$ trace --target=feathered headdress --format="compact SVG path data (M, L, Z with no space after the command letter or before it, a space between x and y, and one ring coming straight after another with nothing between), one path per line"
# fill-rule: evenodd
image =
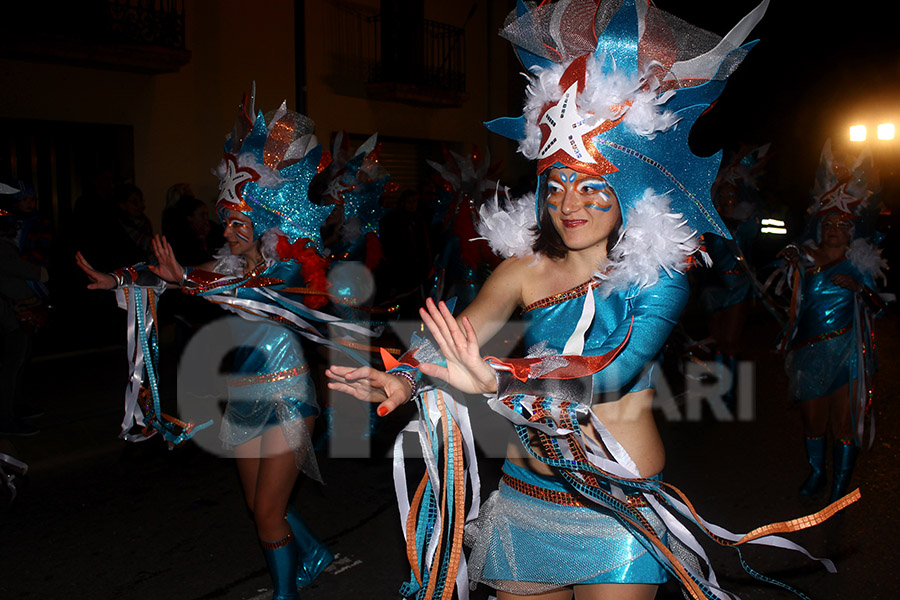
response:
M603 176L614 187L626 222L632 206L651 188L658 194L669 192L672 213L682 213L691 228L701 234L710 231L725 237L731 236L712 206L709 191L718 170L722 152L706 158L696 157L689 148L688 135L695 121L721 93L727 80L754 43L740 46L763 15L769 2L765 0L723 38L698 28L649 4L647 0L561 0L555 3L527 3L519 0L517 10L510 14L500 34L512 42L530 77L523 116L498 119L485 124L493 131L520 142L519 149L526 157L538 160L539 191L543 185L547 169L556 165Z
M879 187L874 171L873 159L869 150L865 148L854 161L847 153L833 153L830 138L824 144L812 191L813 201L808 213L816 219L828 213L835 212L854 218L868 206L870 198Z
M215 173L220 179L220 192L217 202L217 212L221 215L231 209L246 214L252 222L255 238L261 238L265 231L276 227L292 244L303 238L309 239L314 248L321 251L320 226L334 208L311 203L308 195L309 185L315 175L327 165L328 155L324 155L313 132L315 123L305 116L287 109L285 103L267 117L260 111L254 118L255 82L250 94L246 94L240 106L233 130L225 144L225 155Z
M829 214L837 214L852 224L851 234L853 238L867 238L876 235L875 229L877 217L881 208L876 196L880 187L871 152L866 147L854 158L850 153L833 151L830 138L824 144L812 189L812 202L808 210L809 220L807 224L806 236L811 239L819 240L822 219Z
M377 133L373 135L357 149L351 157L347 136L342 132L338 132L333 143L332 161L327 170L328 184L323 195L326 201L341 206L343 211L343 237L355 240L369 233L377 233L378 223L387 211L380 204L380 198L384 193L396 191L398 185L389 181L390 175L379 162L380 146L377 140Z

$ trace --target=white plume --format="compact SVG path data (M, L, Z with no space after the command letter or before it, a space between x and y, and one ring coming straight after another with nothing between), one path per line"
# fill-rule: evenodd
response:
M882 279L886 284L886 274L883 272L889 268L887 262L881 255L881 250L863 238L858 238L851 243L846 253L847 257L851 262L861 273L874 279Z
M700 249L699 236L688 225L682 214L670 213L669 200L665 195L657 195L648 187L642 199L636 202L625 218L626 225L622 228L619 239L605 261L601 262L594 277L605 282L599 289L606 294L636 286L640 289L653 285L658 281L660 268L670 275L674 271L683 273L689 263L688 257ZM703 252L702 257L708 264L709 258Z
M493 252L502 258L521 257L533 254L532 247L537 236L533 228L537 225L534 194L530 193L518 199L509 199L508 188L504 188L503 194L507 199L507 210L502 206L499 192L495 192L494 196L486 201L479 210L479 220L475 228L481 238L487 240Z
M586 62L586 88L577 96L577 107L581 115L592 115L598 119L613 120L623 116L623 124L637 134L652 139L658 132L668 130L679 120L674 113L661 108L675 92L671 90L659 94L660 84L656 77L653 63L648 65L640 76L632 78L616 70L607 74L603 73L602 62L592 55ZM525 129L525 139L520 141L519 151L530 160L538 158L541 142L541 131L538 123L544 107L561 99L564 91L558 83L570 62L562 64L555 64L547 68L536 68L533 77L529 77L523 114L526 118Z

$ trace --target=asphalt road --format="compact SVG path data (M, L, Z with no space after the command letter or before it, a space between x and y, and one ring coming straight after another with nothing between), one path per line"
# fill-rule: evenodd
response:
M15 480L19 495L12 504L0 489L0 599L146 599L245 600L270 597L269 580L232 461L211 455L192 444L170 451L157 439L132 445L117 439L125 377L124 350L120 347L82 351L39 355L30 367L29 390L47 411L36 423L42 432L31 438L0 438L0 451L28 462L31 471ZM699 420L688 420L685 396L657 412L668 453L666 479L686 492L705 519L737 532L815 512L825 500L803 501L796 492L806 473L798 411L786 401L781 358L772 352L775 328L764 313L757 313L747 328L744 358L755 370L751 420L722 423L705 410ZM839 571L833 575L798 554L776 549L749 548L743 554L754 568L820 599L896 599L900 585L896 546L900 435L900 415L895 398L900 379L894 358L898 351L898 323L883 319L878 322L880 367L875 396L878 432L874 447L862 453L854 480L864 499L825 525L792 536L815 555L833 558ZM319 454L325 485L306 480L298 485L294 501L313 529L338 554L335 563L301 596L305 599L348 598L397 598L400 583L409 577L386 449L396 422L384 423L371 440L363 436L368 409L338 398L335 423L352 424L333 436L374 455L370 458L344 457L326 447ZM792 594L745 576L735 553L708 546L724 586L751 600L790 598ZM486 491L495 487L500 460L487 458L480 463ZM657 598L680 599L679 589L670 583L662 588ZM667 382L676 394L684 387L676 372ZM489 590L475 589L472 598L487 599ZM491 428L490 415L478 413L478 420Z

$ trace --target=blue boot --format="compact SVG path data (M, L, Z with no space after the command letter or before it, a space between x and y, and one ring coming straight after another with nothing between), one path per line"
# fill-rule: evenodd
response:
M805 443L808 461L812 471L800 489L800 494L809 496L817 494L824 488L825 482L825 456L826 440L824 436L806 436Z
M834 462L833 466L834 476L829 502L832 503L840 499L847 493L852 475L853 468L858 454L858 447L850 440L837 440L834 445L833 452L833 456Z
M334 559L332 552L309 531L298 512L293 506L289 506L285 517L294 535L295 542L299 555L299 561L296 576L296 583L298 587L305 587L310 585L325 569Z
M295 574L298 568L299 559L297 547L295 543L293 534L289 534L284 538L275 542L261 542L266 560L273 582L273 600L299 600L295 578Z

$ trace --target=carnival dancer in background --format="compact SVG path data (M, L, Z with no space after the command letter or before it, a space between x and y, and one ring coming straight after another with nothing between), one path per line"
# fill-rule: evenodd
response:
M440 224L440 248L435 259L430 296L434 300L456 298L457 305L461 310L474 300L481 286L500 261L492 252L487 242L476 233L479 208L495 194L496 182L489 178L496 165L491 165L489 152L482 153L476 146L470 155L462 156L444 148L444 163L426 161L440 175L438 180L437 209L433 218Z
M409 506L407 544L413 576L400 592L410 598L439 598L457 581L461 598L465 596L465 562L459 560L465 490L455 486L474 467L474 450L465 442L467 412L440 389L420 391L419 372L444 381L463 392L490 395L489 405L513 424L521 444L510 445L500 487L478 511L476 501L464 534L470 549L468 577L498 590L498 598L652 598L670 571L694 598L720 598L723 593L682 550L700 548L677 518L702 523L677 490L661 481L665 453L651 412L656 358L689 297L685 271L699 246L698 234L712 231L728 238L727 229L712 207L709 192L720 157L698 158L687 147L690 127L714 99L749 47L740 45L766 9L765 1L723 39L716 37L701 56L679 54L676 49L696 47L690 40L713 37L642 1L601 3L577 1L523 5L510 15L501 34L511 40L531 76L523 118L492 121L488 127L520 141L520 152L537 162L538 190L505 213L495 202L483 211L481 233L506 257L457 321L445 304L428 301L421 315L440 350L421 340L386 373L369 368L330 367L331 388L379 404L382 416L412 398L420 405L421 430L436 438L443 431L442 445L423 443L430 471L443 470L439 487L427 474L411 504L401 497L401 515ZM529 356L525 359L481 358L480 345L497 333L518 308L523 312ZM750 542L792 546L787 540L754 534L740 537L718 528L715 538L728 545ZM477 478L471 475L473 497L478 498Z
M715 207L731 234L731 240L711 233L703 236L703 244L712 262L709 270L700 272L702 284L699 299L708 316L708 334L715 351L715 360L731 378L731 384L723 396L727 406L734 408L737 385L738 361L742 331L749 315L756 290L752 265L753 244L758 236L760 227L759 210L761 202L758 180L769 157L769 144L756 148L743 148L724 164L713 186L712 195Z
M845 153L832 153L830 139L824 146L813 190L813 201L805 242L789 245L778 254L787 261L784 270L792 287L791 315L781 349L788 350L785 366L790 382L790 396L800 404L808 460L812 471L800 489L802 495L815 495L826 487L826 438L830 430L833 447L833 474L830 497L832 501L846 493L863 437L867 418L871 419L872 379L877 366L872 325L873 316L885 307L876 290L876 279L883 279L887 264L872 241L875 235L873 227L879 208L873 195L876 185L871 155L864 151L855 162Z
M194 269L181 267L165 237L153 240L158 263L147 270L125 269L109 275L95 271L79 254L78 263L91 279L90 289L126 288L130 312L137 316L139 336L151 311L142 307L153 299L142 293L148 286L161 289L160 279L181 286L182 291L207 298L253 323L237 344L233 373L228 382L229 399L219 437L227 447L233 448L246 500L251 511L274 584L275 600L297 599L297 587L308 585L332 562L333 554L310 532L289 499L300 472L321 481L311 439L318 406L303 352L295 331L322 343L331 343L315 329L316 321L338 326L341 320L316 310L327 302L326 260L321 256L320 228L333 207L314 204L308 197L310 181L328 163L313 133L313 121L282 106L273 113L253 115L255 91L244 99L217 173L221 181L217 211L225 227L226 245L212 262ZM192 435L192 425L161 419L156 398L152 356L143 356L156 410L147 402L135 418L143 417L172 444L180 443ZM145 337L139 346L152 347Z

